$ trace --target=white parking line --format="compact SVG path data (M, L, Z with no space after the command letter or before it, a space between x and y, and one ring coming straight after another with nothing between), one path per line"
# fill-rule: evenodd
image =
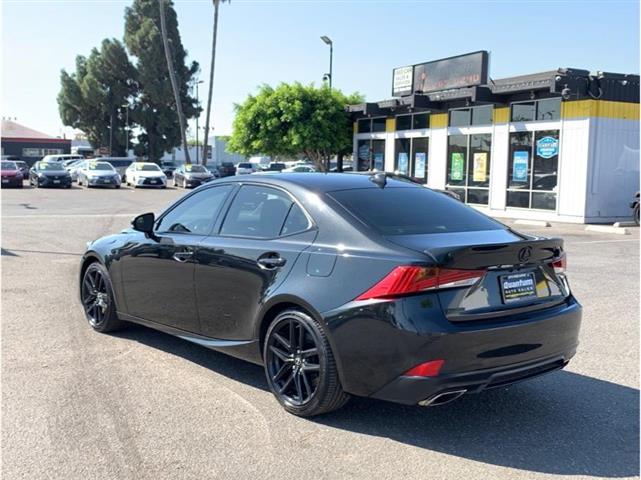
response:
M567 243L576 244L583 244L604 243L609 243L630 242L637 242L639 241L638 237L637 239L633 239L611 240L603 240L585 241L573 242L569 242Z

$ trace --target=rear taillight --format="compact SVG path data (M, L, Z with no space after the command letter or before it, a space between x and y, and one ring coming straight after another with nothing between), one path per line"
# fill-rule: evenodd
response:
M561 257L559 259L552 263L552 265L556 274L560 274L565 273L567 264L566 255L564 252Z
M404 376L425 377L433 377L438 376L441 369L445 362L443 359L429 361L418 365L417 365L409 370L403 374Z
M356 300L364 300L376 298L391 298L433 289L458 287L474 285L485 274L485 270L469 270L447 269L435 267L405 266L398 266L371 288L356 298Z

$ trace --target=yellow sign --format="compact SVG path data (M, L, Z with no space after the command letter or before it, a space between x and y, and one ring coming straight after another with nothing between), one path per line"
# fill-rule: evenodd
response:
M192 171L192 165L188 164L189 165L185 165L185 171L190 172Z
M473 160L473 182L485 182L487 179L487 153L483 152L474 153Z

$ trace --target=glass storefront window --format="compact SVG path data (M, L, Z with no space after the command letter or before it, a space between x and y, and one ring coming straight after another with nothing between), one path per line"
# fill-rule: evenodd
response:
M371 157L371 140L359 140L357 144L357 160L356 171L366 171L370 169Z
M375 169L381 171L385 171L385 140L372 140L371 142L372 162L371 169Z
M559 149L560 145L558 129L533 132L516 132L510 134L510 156L508 166L508 189L506 203L508 207L529 208L535 209L556 210Z
M429 114L427 113L423 113L419 114L415 114L413 115L412 124L412 128L415 129L425 129L429 128Z
M429 140L427 137L412 138L411 156L412 162L412 176L416 179L427 183L428 150Z
M469 126L471 122L471 109L460 109L458 110L450 110L449 126L457 127L458 126Z
M395 148L394 171L405 175L409 175L410 171L410 139L405 138L403 139L396 139L395 144Z
M400 115L396 117L396 129L397 131L408 130L412 129L412 115Z
M447 167L446 188L459 194L464 202L469 203L485 205L489 204L489 193L491 148L492 134L475 134L473 135L449 135L448 140L448 152Z
M535 110L536 112L535 102L527 102L523 103L513 103L511 107L511 122L520 122L531 121L535 120Z
M472 125L492 125L492 120L493 108L491 104L486 106L473 107L472 112Z
M537 120L556 120L560 119L561 102L561 98L551 98L537 101Z
M372 118L372 124L371 131L374 132L385 132L386 130L386 118L384 117L380 117L376 118Z
M368 117L367 119L359 119L357 125L358 134L359 133L367 133L371 132L371 121Z
M447 186L465 185L466 181L466 170L465 166L467 162L467 143L468 137L465 135L450 135L448 138L447 176Z
M539 121L560 120L561 98L549 98L535 101L513 103L511 106L511 122Z

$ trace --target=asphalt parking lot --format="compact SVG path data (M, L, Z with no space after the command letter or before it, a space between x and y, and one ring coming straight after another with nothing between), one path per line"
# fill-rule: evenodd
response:
M83 478L165 478L377 478L619 478L639 476L639 229L626 236L589 232L579 225L557 225L543 230L530 227L517 229L565 238L570 282L585 311L578 353L567 369L523 384L464 398L442 407L420 408L356 398L340 411L312 419L299 419L284 412L269 393L262 369L141 326L112 335L95 334L86 323L77 296L77 272L86 241L126 227L134 214L160 210L184 193L180 190L81 190L74 186L72 190L2 190L2 316L1 335L2 401L2 478Z

